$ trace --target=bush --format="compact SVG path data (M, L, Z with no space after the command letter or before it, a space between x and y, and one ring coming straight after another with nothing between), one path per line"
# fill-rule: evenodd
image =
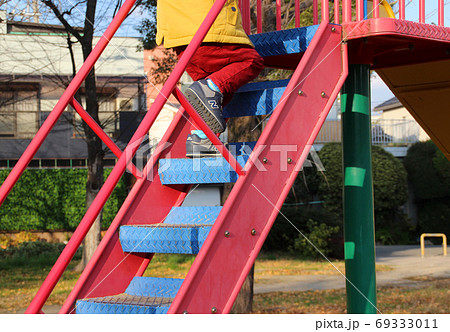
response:
M28 266L32 265L36 267L44 267L53 264L59 256L66 245L62 243L50 243L43 241L33 241L31 242L24 242L17 245L8 247L5 249L0 249L0 270L8 269L23 266ZM73 259L81 259L81 249L78 249Z
M340 224L335 215L320 207L302 206L298 207L284 206L281 210L264 244L263 249L267 251L279 251L288 252L306 257L318 257L311 253L311 251L317 252L312 245L308 243L303 245L298 242L305 238L300 234L302 234L312 241L315 246L334 257L341 257L341 248L332 245L332 241L333 237L342 237ZM310 250L305 249L306 245L310 247Z
M295 239L293 249L299 252L303 257L316 258L327 257L332 254L332 250L329 245L329 239L335 234L339 232L340 228L339 226L329 226L324 223L318 223L311 219L307 223L307 228L308 230L306 234L300 235Z
M441 232L450 237L450 163L444 155L431 140L426 142L419 142L415 144L409 149L404 161L405 166L408 172L408 177L415 197L418 210L418 231L417 235L424 232Z
M71 230L75 229L85 213L85 187L87 175L87 170L81 169L54 169L50 170L26 170L3 204L0 208L0 230L4 231L25 230ZM103 210L103 222L102 227L107 228L126 196L126 187L122 178ZM3 182L10 172L6 170L0 170L0 182ZM111 170L105 169L105 178Z
M416 200L421 201L450 197L450 169L449 162L432 141L418 142L410 147L404 160L404 164L408 174L408 179L412 186Z
M372 146L373 187L374 197L374 213L376 229L376 241L385 244L402 244L409 243L412 236L410 230L410 226L400 208L407 200L407 174L405 168L399 160L379 146ZM326 180L322 180L319 187L319 193L324 202L324 207L342 219L343 215L342 196L343 174L342 167L342 155L341 144L337 143L330 143L325 145L318 154L325 168L325 172Z

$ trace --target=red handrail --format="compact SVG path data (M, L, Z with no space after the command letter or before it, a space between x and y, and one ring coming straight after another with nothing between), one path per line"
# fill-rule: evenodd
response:
M330 22L329 21L329 5L328 0L321 0L322 2L322 17L321 22L324 21Z
M296 28L300 27L300 0L295 0L295 26Z
M26 313L38 313L42 307L71 260L79 246L123 174L127 165L134 155L143 139L150 129L164 105L168 96L172 93L193 55L202 42L210 28L225 4L227 0L218 0L213 5L210 11L181 58L180 59L149 110L140 124L127 147L110 174L66 246L26 311ZM124 16L126 16L131 8L130 6ZM121 12L124 6L118 11Z
M425 23L425 0L419 0L419 22L421 23Z
M399 0L399 18L400 20L404 20L405 18L405 0Z
M379 8L380 4L379 0L373 0L373 18L379 18Z
M281 0L276 0L276 27L277 31L281 30L281 16L282 18L281 11Z
M339 0L334 0L334 22L335 24L339 24L340 20L339 15L340 17L340 11L339 9L340 5Z
M438 5L438 25L440 26L444 26L444 0L439 0Z
M316 25L319 23L318 14L318 0L313 0L313 24Z
M364 16L364 3L360 2L362 1L357 1L356 4L356 20L359 21L363 20Z
M257 0L257 33L262 33L262 0Z
M86 123L99 137L113 153L117 158L121 158L122 152L120 149L104 131L100 126L80 104L77 100L73 99L70 104L76 111L80 116ZM127 167L132 174L137 178L142 177L142 173L137 169L133 163L130 163Z

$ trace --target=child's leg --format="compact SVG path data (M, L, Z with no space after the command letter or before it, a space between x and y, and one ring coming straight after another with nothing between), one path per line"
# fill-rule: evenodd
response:
M250 81L256 78L264 67L262 57L251 47L246 45L226 44L222 44L222 46L216 57L213 61L216 66L217 70L206 77L210 79L218 86L224 96L223 105L226 105L231 99L235 91Z
M237 89L257 77L260 72L263 68L263 60L259 54L250 46L239 44L205 43L200 46L187 68L187 71L194 81L206 78L211 79L219 88L224 97L223 105L228 103ZM180 49L176 49L178 56L181 56L184 50Z

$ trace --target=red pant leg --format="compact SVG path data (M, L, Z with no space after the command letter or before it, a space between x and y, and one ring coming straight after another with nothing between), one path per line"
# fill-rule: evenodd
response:
M263 59L253 48L247 45L237 44L209 43L204 43L199 48L192 59L186 70L194 81L206 78L210 78L219 88L224 96L224 105L228 103L237 89L257 77L260 72L263 68ZM185 50L177 48L177 53L180 57Z

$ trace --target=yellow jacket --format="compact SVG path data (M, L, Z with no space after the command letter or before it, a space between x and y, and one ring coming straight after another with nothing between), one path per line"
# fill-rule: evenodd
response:
M189 44L201 24L212 6L215 0L158 0L157 5L157 32L156 41L158 45L163 43L165 48L170 48ZM250 40L243 29L242 22L237 0L228 0L204 40L204 42L232 43L245 44L253 46Z

